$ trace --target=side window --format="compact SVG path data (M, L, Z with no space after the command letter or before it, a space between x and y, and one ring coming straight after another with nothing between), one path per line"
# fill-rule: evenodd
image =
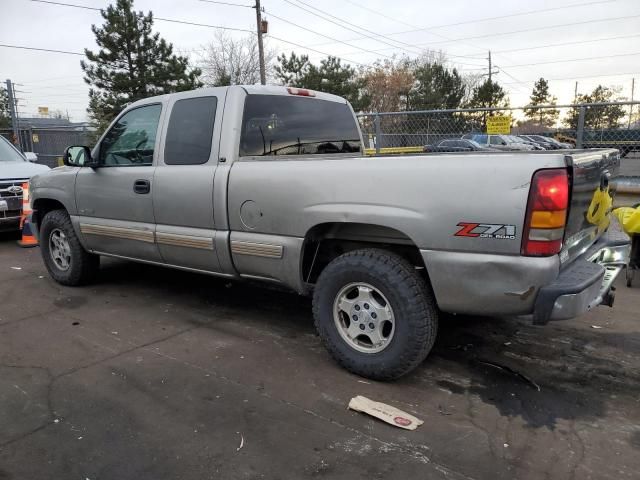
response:
M162 107L156 104L133 109L121 117L112 127L102 141L100 148L100 163L109 166L143 166L152 164L155 143L159 119Z
M212 139L217 103L217 98L209 96L185 99L176 101L172 109L168 126L164 156L165 165L190 165L203 164L207 162L211 153Z
M495 145L502 145L503 143L503 141L501 137L497 136L491 136L490 139L490 144Z

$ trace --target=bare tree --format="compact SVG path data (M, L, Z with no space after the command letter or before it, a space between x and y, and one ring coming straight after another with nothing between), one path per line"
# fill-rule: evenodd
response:
M260 82L260 73L257 37L253 35L236 39L224 32L218 32L213 41L203 47L204 52L201 57L199 63L203 73L201 79L207 86L221 86L245 84L255 84ZM265 62L268 79L272 68L272 62L275 57L275 52L265 48Z

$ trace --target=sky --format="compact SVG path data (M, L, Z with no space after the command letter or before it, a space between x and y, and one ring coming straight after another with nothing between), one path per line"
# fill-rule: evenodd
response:
M265 38L268 48L278 52L308 54L312 61L318 62L328 53L356 66L365 66L392 55L414 57L426 51L442 51L451 66L468 73L486 73L488 50L492 51L495 79L508 91L512 107L526 105L535 80L542 76L549 80L550 89L561 104L573 101L576 80L579 93L588 93L599 84L620 87L622 96L630 98L632 77L640 82L640 0L493 0L489 2L465 0L261 0L269 24L269 33ZM84 83L80 63L82 56L0 47L0 80L10 79L15 83L21 117L36 116L40 105L68 113L73 121L86 121L88 86ZM0 0L0 44L80 52L85 48L97 50L91 25L102 22L100 12L24 0ZM135 10L154 11L154 17L255 31L255 10L246 7L211 3L201 0L135 0ZM217 29L157 20L153 28L180 52L198 62L203 46L214 39ZM64 3L100 8L106 7L110 0L58 0ZM240 5L252 5L254 0L219 0ZM247 36L245 31L227 31L233 37ZM640 84L633 98L640 99Z

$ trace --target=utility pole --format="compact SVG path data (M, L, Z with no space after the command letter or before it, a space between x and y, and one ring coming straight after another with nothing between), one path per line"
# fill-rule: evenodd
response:
M260 0L255 0L255 5L257 26L258 46L259 55L260 75L261 84L266 86L266 77L264 56L263 39L261 12Z
M10 79L6 79L6 87L8 96L8 100L14 139L13 142L16 145L20 147L21 143L19 137L19 132L17 114L16 109L15 94L14 90L13 85Z
M488 54L488 68L489 66L488 74L488 78L490 85L492 81L492 65L491 52L489 49Z
M578 81L575 82L574 95L574 103L578 102L577 101L578 82Z
M631 89L631 101L635 101L634 100L635 78L632 78ZM628 125L628 129L630 129L632 120L633 104L630 104L629 118Z

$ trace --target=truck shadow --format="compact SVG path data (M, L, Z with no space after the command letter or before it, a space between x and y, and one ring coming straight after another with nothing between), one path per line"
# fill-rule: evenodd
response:
M445 315L441 319L438 338L431 354L416 371L397 381L394 385L406 385L422 390L439 388L463 397L473 396L495 407L502 416L521 418L529 427L555 429L558 420L594 419L605 416L607 400L613 395L636 397L640 394L640 360L630 368L620 368L620 355L637 355L640 350L640 333L627 334L589 330L573 322L534 327L526 318L491 318ZM240 310L242 317L294 343L297 338L315 333L309 298L261 284L244 283L164 268L107 260L101 269L100 284L116 286L135 294L136 289L155 290L181 304L186 309L201 312L198 316L185 316L185 321L210 329L217 325L207 314L214 308L217 316L235 317Z

